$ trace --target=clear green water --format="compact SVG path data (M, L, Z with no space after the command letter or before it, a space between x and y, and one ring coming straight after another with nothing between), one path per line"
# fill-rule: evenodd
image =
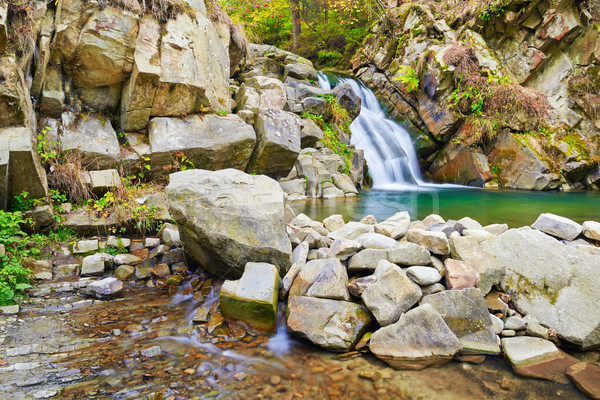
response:
M532 224L540 213L554 213L581 222L588 220L600 221L600 193L592 191L570 192L541 192L489 190L454 188L436 188L427 190L411 191L362 191L359 198L322 200L312 200L296 201L291 204L296 212L302 212L314 219L321 220L332 214L342 214L346 221L359 220L363 217L370 214L374 215L378 220L382 220L400 211L408 211L413 219L421 219L432 213L440 215L446 219L458 219L468 216L485 225L496 223L506 223L511 227L518 227Z

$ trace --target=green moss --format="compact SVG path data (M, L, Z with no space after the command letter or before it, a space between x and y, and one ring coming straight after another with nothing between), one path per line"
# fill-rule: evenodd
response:
M577 152L581 159L587 161L591 161L590 153L588 149L584 140L576 135L572 134L568 134L563 140L564 142L568 144L571 149Z

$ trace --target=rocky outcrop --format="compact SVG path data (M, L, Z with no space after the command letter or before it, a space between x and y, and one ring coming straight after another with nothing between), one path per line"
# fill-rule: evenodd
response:
M562 339L585 349L597 347L600 343L599 327L598 290L600 284L596 271L600 261L600 256L590 255L563 244L542 232L526 228L512 229L491 240L482 243L483 250L506 267L506 274L501 283L502 288L514 292L513 301L520 313L534 316L539 322L555 330Z
M597 81L600 43L597 14L591 14L585 3L570 0L561 2L560 7L534 1L507 1L500 7L474 2L450 13L445 8L445 3L414 1L390 4L391 24L377 23L352 61L355 74L374 90L395 116L411 122L413 139L423 168L431 179L438 182L449 182L481 187L490 186L535 190L596 188L599 138Z
M172 216L179 225L181 237L188 259L216 275L237 278L241 276L247 262L266 262L276 266L282 277L291 265L291 243L285 231L283 193L275 181L265 176L252 176L233 169L227 169L214 172L203 170L187 170L170 175L170 183L166 189Z

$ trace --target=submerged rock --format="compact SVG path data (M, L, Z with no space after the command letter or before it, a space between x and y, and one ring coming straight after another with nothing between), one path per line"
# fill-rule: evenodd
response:
M476 288L460 290L450 290L430 295L423 298L421 304L428 304L434 307L443 317L447 325L458 338L464 350L476 353L493 354L498 354L500 351L495 332L487 307L481 292Z
M100 298L106 297L113 296L120 292L123 288L123 282L119 279L113 277L109 277L101 280L90 282L87 287L87 291L88 293Z
M566 372L567 376L574 382L579 389L587 395L596 400L600 399L600 366L590 363L577 363L569 367Z
M364 306L349 302L301 296L290 296L287 309L287 325L288 331L306 339L319 346L328 350L343 351L351 350L369 328L371 321L370 315Z
M277 307L279 283L278 269L273 265L265 263L258 263L248 262L246 266L244 273L240 279L236 281L227 280L223 284L220 291L220 304L223 316L242 321L251 327L262 331L271 332L275 331L277 319Z
M513 303L521 314L533 316L542 324L556 331L561 338L584 349L600 346L600 276L597 269L600 264L600 256L590 255L565 245L553 238L539 231L528 228L510 230L493 239L482 244L482 249L506 266L506 274L500 286L506 291L511 291Z
M539 338L525 337L502 338L502 346L506 357L512 365L516 373L520 375L548 380L565 384L569 382L565 374L566 370L571 366L579 362L576 359L559 350L552 342Z
M237 170L229 169L212 172L204 170L187 170L170 175L170 183L166 189L171 212L179 227L184 248L189 260L202 266L215 275L236 278L240 278L247 262L267 262L275 265L282 277L291 265L291 243L285 231L283 193L277 182L265 176L252 176Z
M438 366L449 362L462 347L458 339L448 327L438 312L431 305L425 304L407 312L394 324L384 327L373 333L370 339L369 348L372 353L395 368L419 370L432 366Z

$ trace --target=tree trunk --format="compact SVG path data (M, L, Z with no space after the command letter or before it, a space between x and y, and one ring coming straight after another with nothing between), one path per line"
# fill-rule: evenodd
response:
M300 9L299 0L291 0L291 4L292 8L291 12L292 16L293 33L292 42L292 52L296 52L299 46L299 39L301 32Z

